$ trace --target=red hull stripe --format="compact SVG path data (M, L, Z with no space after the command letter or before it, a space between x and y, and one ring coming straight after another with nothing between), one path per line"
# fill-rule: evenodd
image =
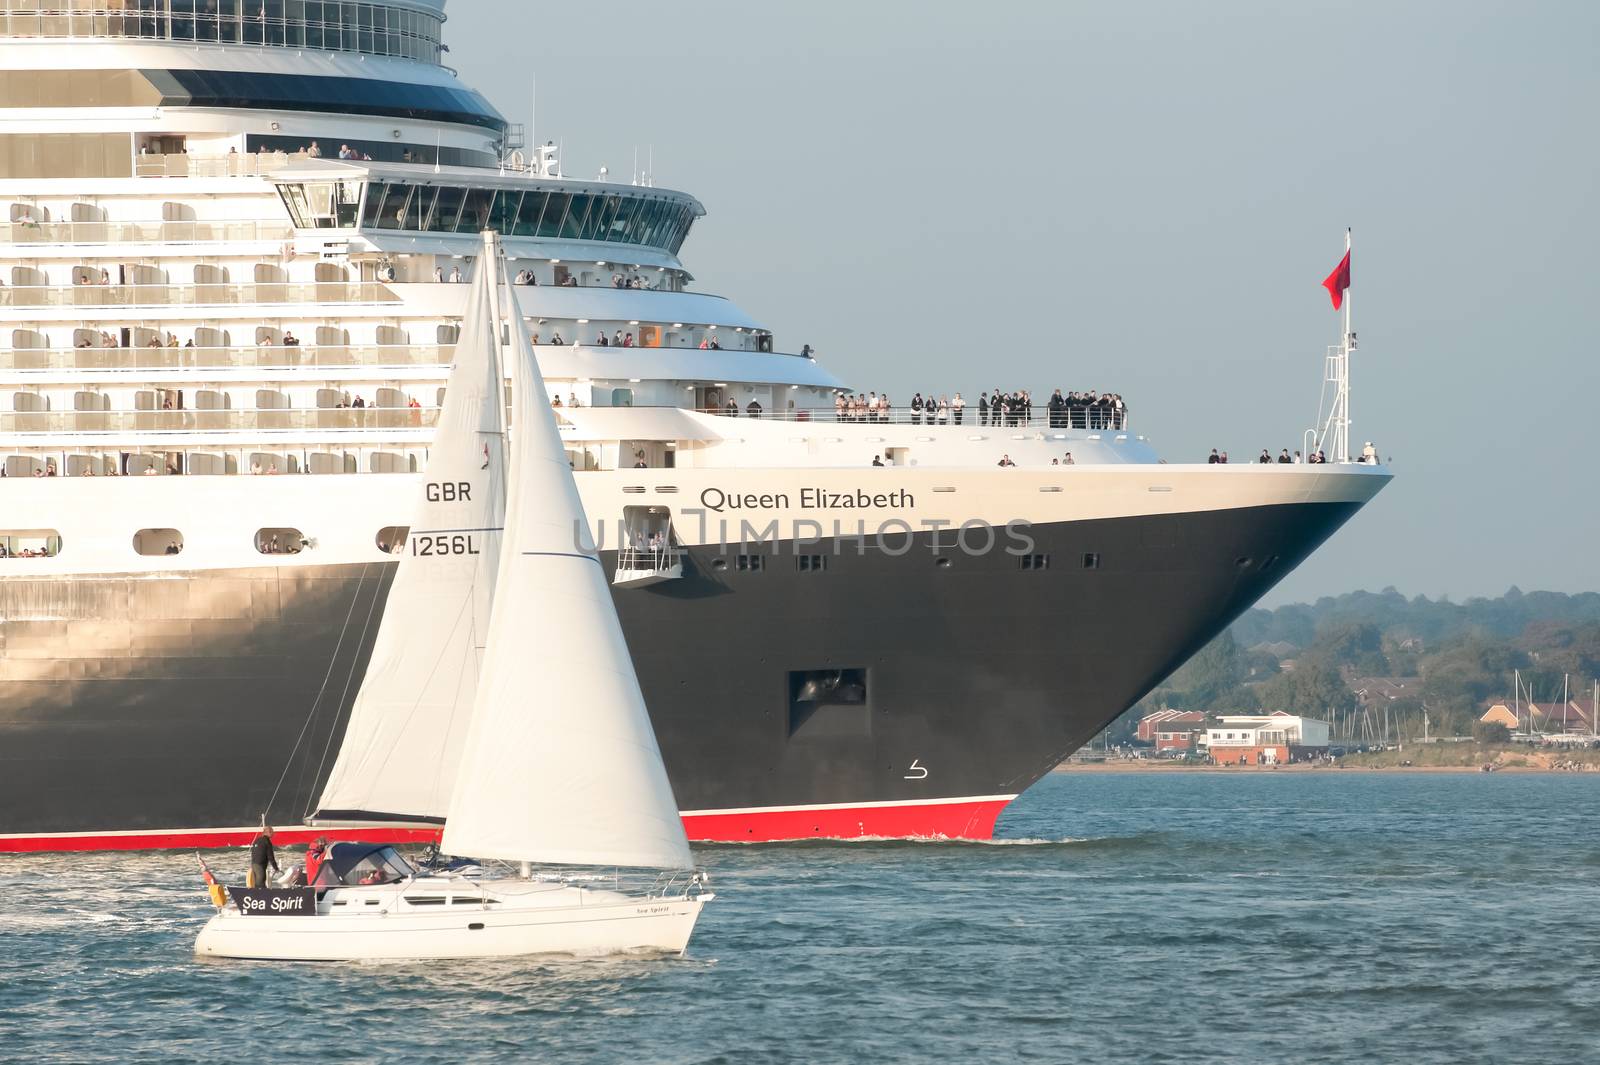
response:
M685 813L684 821L689 840L700 842L770 842L811 838L934 838L991 839L995 821L1012 797L986 797L982 799L906 805L880 804L780 809L758 809L723 812L710 811Z
M1012 796L1002 796L897 805L893 803L689 812L683 816L688 838L697 842L770 842L811 838L991 838L996 819ZM258 830L252 827L26 835L0 835L0 853L222 848L248 845ZM437 841L440 830L425 828L326 829L294 827L276 829L273 840L282 845L304 844L318 837L383 843L417 843Z

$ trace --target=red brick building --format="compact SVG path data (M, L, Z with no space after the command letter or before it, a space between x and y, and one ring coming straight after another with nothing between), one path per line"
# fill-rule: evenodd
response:
M1164 709L1145 716L1139 723L1136 730L1136 739L1152 744L1158 752L1168 750L1189 750L1193 744L1195 734L1205 729L1205 715L1201 712Z

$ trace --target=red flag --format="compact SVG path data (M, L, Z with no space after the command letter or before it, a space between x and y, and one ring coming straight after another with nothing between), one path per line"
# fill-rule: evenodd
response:
M1346 254L1336 268L1321 284L1329 291L1333 307L1337 312L1342 306L1344 291L1351 286L1351 253L1348 249Z

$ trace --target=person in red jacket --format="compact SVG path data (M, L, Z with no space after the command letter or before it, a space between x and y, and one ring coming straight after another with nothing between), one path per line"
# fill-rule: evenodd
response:
M325 858L329 840L324 837L320 837L308 846L305 857L305 884L310 885L315 885L317 875Z

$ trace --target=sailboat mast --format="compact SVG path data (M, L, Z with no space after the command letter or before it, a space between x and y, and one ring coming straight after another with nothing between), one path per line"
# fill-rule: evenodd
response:
M489 271L489 287L490 293L489 310L493 328L494 341L491 347L491 361L494 379L498 385L496 395L494 424L503 437L506 427L504 392L505 373L504 362L505 323L500 302L501 290L498 283L499 253L497 234L492 230L483 230L482 235L482 253L485 269ZM517 314L514 294L511 294L512 305L509 311L513 314Z

